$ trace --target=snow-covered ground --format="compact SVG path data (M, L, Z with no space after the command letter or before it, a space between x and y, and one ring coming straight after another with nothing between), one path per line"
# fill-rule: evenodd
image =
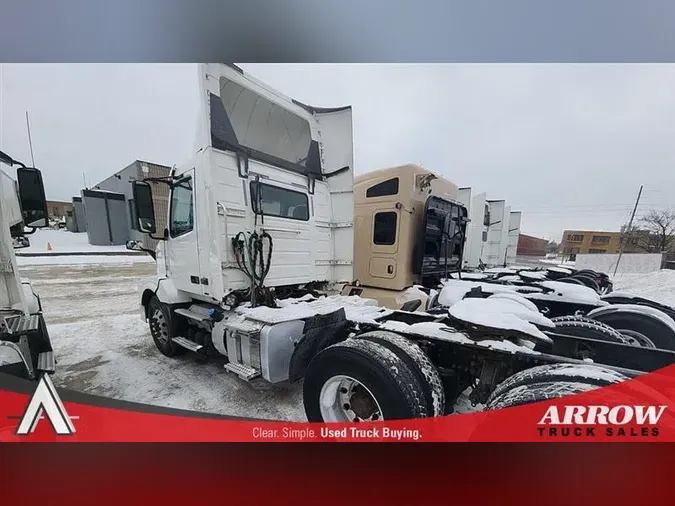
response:
M275 387L263 381L243 382L214 363L201 364L190 354L173 359L162 356L154 345L147 326L140 318L138 286L147 278L153 278L155 263L136 262L123 264L117 263L63 266L47 265L34 265L21 267L22 277L31 281L41 298L46 320L58 362L54 381L57 386L93 394L135 402L228 415L302 421L306 420L302 403L300 387ZM98 261L103 257L89 257Z
M619 274L613 278L614 290L618 292L627 292L656 301L669 306L675 306L675 270L664 269L659 271L643 274Z
M127 251L125 245L105 246L95 246L89 244L87 233L75 233L62 229L39 229L33 234L27 236L30 242L30 247L17 250L18 253L69 253L74 252L78 253L85 252L106 252L110 251L114 252ZM48 248L49 243L52 248L51 252Z
M105 246L96 246L88 244L88 237L86 233L73 233L63 229L58 230L48 229L39 229L28 237L30 242L30 247L17 249L17 263L20 267L41 265L46 266L56 266L101 265L105 264L118 265L131 265L137 263L146 263L154 265L154 261L148 255L129 252L125 245ZM40 253L50 255L34 257L20 255L33 253ZM77 255L63 257L64 253L77 253ZM110 252L116 255L106 256L99 254ZM99 253L92 256L82 253ZM127 255L119 255L126 252L130 253Z

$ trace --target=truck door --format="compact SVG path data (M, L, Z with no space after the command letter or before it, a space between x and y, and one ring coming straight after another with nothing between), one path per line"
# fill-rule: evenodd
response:
M196 226L194 168L182 173L182 178L175 183L172 189L169 207L168 232L169 233L167 261L168 276L173 280L177 289L193 294L202 294L203 290L197 237L198 231Z
M371 276L379 278L392 279L396 277L397 271L397 265L396 256L398 249L398 242L400 223L400 212L396 209L378 209L373 211L372 222L372 239L371 246L373 254L370 261L369 272Z

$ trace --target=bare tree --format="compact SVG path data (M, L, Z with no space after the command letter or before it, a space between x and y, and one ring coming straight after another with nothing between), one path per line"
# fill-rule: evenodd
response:
M651 210L638 221L637 227L634 227L629 231L626 226L622 227L622 239L626 245L633 245L638 247L648 253L674 252L675 248L675 211L669 210Z

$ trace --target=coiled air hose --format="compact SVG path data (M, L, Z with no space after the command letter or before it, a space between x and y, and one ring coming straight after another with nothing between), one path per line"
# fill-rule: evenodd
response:
M239 232L233 239L233 247L235 259L238 267L248 278L251 284L250 292L251 306L256 308L261 298L264 304L269 305L273 304L271 297L265 289L264 282L270 270L273 247L273 242L272 238L268 233L263 231L260 233L254 231L247 238L245 232ZM267 242L267 255L264 254L265 246Z
M255 230L246 238L245 232L240 232L232 239L235 258L238 267L251 281L250 294L251 307L256 307L260 303L274 307L274 298L269 291L265 289L264 282L270 270L273 248L273 241L271 235L263 230L259 232ZM264 216L262 210L262 194L259 184L259 178L255 177L257 185L255 193L256 202L255 211L255 226L257 230L258 213L261 217L261 223L264 224ZM263 253L267 242L267 256Z

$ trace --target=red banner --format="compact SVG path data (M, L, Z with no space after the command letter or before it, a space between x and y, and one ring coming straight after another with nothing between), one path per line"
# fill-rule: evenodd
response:
M29 410L32 394L0 390L0 441L119 442L426 442L470 442L607 441L633 442L675 441L675 365L662 370L611 386L564 398L504 409L421 419L350 424L324 424L228 419L222 417L148 412L140 404L136 410L64 401L61 406L75 431L58 436L58 410L40 409L25 424L23 434L19 428Z

